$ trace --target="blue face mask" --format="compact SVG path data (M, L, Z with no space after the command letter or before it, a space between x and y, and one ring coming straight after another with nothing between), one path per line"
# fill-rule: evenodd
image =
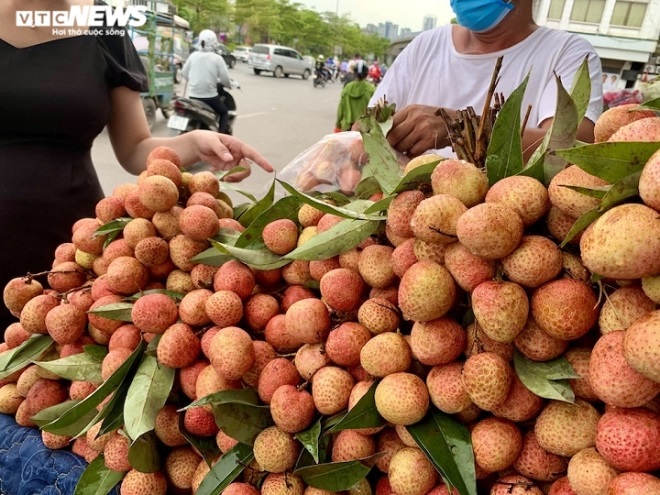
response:
M457 23L473 32L484 32L492 29L500 23L504 18L514 7L514 5L504 0L450 0L450 5L457 17Z

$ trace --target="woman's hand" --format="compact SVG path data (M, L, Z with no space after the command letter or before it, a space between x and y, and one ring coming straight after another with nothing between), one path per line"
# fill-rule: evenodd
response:
M156 146L166 146L172 148L179 156L184 167L200 161L210 164L216 170L229 170L238 166L243 167L247 170L225 177L226 181L236 182L244 179L250 175L251 162L254 162L267 172L273 172L273 167L264 157L251 147L234 137L205 130L197 130L174 137L158 138L151 136L139 93L122 86L112 90L112 112L108 126L109 135L117 158L122 167L130 173L138 176L146 167L146 157Z
M211 131L197 130L190 133L200 160L212 166L217 171L227 171L239 166L247 169L227 176L223 180L230 182L238 182L248 177L251 173L251 163L255 163L267 172L273 172L274 168L266 159L253 148L242 141L229 135L216 133Z

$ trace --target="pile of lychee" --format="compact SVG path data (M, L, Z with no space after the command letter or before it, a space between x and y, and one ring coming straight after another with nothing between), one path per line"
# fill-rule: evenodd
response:
M195 493L211 468L190 438L213 439L221 454L209 464L221 461L239 442L209 404L186 406L211 394L251 389L269 412L269 425L254 425L253 460L221 493L233 495L328 495L294 471L305 448L299 439L319 422L354 408L371 391L382 426L323 433L328 441L327 462L370 460L373 470L364 481L346 489L346 493L388 495L456 495L408 429L436 410L468 428L480 495L660 495L660 310L660 150L646 162L639 181L639 195L611 208L560 248L577 219L600 205L599 194L585 194L586 189L605 191L609 183L570 164L547 185L524 174L508 177L490 185L484 172L468 162L448 158L436 164L427 183L395 195L377 233L329 259L296 259L278 268L257 269L225 254L220 267L194 261L211 247L210 238L238 236L246 227L232 217L232 207L213 173L183 174L173 152L160 148L149 156L147 170L134 185L121 186L98 204L97 217L82 220L73 227L72 242L59 246L44 285L33 277L16 277L4 290L5 305L20 319L7 328L2 351L11 352L36 334L49 335L55 342L39 362L81 354L89 344L107 347L98 382L64 380L37 365L31 364L0 381L0 412L14 415L19 425L34 426L33 415L70 399L84 399L112 376L144 341L158 343L150 348L161 366L176 369L172 394L152 419L164 462L156 472L139 472L127 458L131 441L123 426L98 437L99 423L77 438L42 432L44 443L51 448L70 448L90 462L102 454L106 468L124 473L121 495ZM282 256L351 219L318 210L312 201L301 204L297 214L267 222L254 248ZM660 116L623 106L606 111L596 124L597 141L660 141ZM561 380L522 373L519 362L536 371L545 363L561 364L574 372L575 378ZM131 320L111 319L102 308L124 308ZM565 395L548 399L543 387L550 382ZM426 157L409 162L407 172L430 159ZM114 223L120 227L98 232L99 227Z

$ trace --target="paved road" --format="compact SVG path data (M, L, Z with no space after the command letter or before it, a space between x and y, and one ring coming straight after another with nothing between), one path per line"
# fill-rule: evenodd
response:
M341 83L330 84L323 88L314 88L311 79L304 81L299 77L276 79L269 75L255 76L245 64L240 63L229 73L242 85L242 90L233 92L239 115L234 127L234 134L258 150L280 171L291 160L326 134L333 131ZM97 139L93 148L93 159L105 193L109 195L117 185L129 182L135 182L136 178L123 170L116 160L105 131ZM262 196L272 177L255 167L251 176L239 186L258 196ZM165 120L159 112L157 122L153 132L154 136L168 136L168 131ZM232 193L234 200L242 197Z

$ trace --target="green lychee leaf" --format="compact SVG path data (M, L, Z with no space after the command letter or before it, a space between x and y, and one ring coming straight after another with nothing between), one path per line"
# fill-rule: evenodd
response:
M524 94L529 78L529 73L524 81L508 97L498 114L493 126L492 135L487 149L486 166L487 177L490 185L506 177L518 174L523 168L523 160L521 130L521 110Z
M580 122L578 119L578 110L576 105L570 95L565 89L559 77L555 75L557 87L557 104L554 116L550 130L545 135L542 147L549 152L545 157L544 164L544 183L549 184L553 177L559 172L565 168L567 162L564 158L553 153L554 150L567 148L574 145L575 140Z
M129 448L128 455L128 459L133 469L143 473L153 473L159 471L161 467L161 459L159 445L157 437L153 431L145 433L132 442Z
M375 464L376 460L384 455L384 452L367 458L342 462L334 462L303 467L294 471L294 474L300 476L307 485L317 488L334 492L338 492L347 490L367 476Z
M273 205L275 194L275 180L273 180L270 188L265 196L256 202L247 210L243 213L238 221L245 227L248 227L252 222Z
M99 418L103 418L99 434L100 435L113 431L124 426L124 420L123 411L126 398L131 382L132 376L128 375L124 379L121 384L113 394L111 399L107 403L98 415Z
M548 362L535 362L528 359L517 350L514 352L513 361L515 370L522 383L532 392L540 397L572 403L575 401L575 396L570 386L569 379L580 378L566 359L562 357Z
M48 335L33 335L20 345L10 350L4 352L0 354L0 380L5 378L31 364L33 360L37 359L50 349L54 342L52 338Z
M368 112L365 116L359 119L359 126L365 152L368 157L368 161L362 170L362 178L374 177L384 194L391 194L400 182L402 174L396 153L387 140L386 135L391 126L390 111L387 110L388 117L382 120L372 112ZM384 127L379 124L389 121Z
M395 196L388 196L374 203L366 209L365 208L365 213L369 214L374 213L379 213L387 210Z
M178 302L182 300L185 294L165 289L152 289L137 293L131 296L131 300L136 300L146 295L155 294L163 294Z
M97 229L93 235L95 237L115 233L121 233L126 225L134 218L128 217L121 217L114 220L103 225Z
M563 248L577 235L585 229L602 215L595 209L585 213L579 217L569 230L569 231L564 239L559 247Z
M435 168L443 159L439 159L417 167L416 167L404 176L394 190L393 193L397 193L418 188L423 185L427 185L431 183L431 176Z
M578 123L584 119L591 99L591 80L588 61L590 55L587 55L575 75L572 82L570 93L570 95L575 104L577 109Z
M338 191L321 192L317 191L310 191L309 194L323 201L328 200L332 204L338 206L343 206L351 202L350 198L344 194Z
M212 406L216 424L221 429L229 436L247 445L253 445L255 437L266 428L273 425L273 421L268 407L232 402L227 403L217 404Z
M652 155L660 149L660 142L606 142L602 143L580 145L572 148L556 150L556 154L560 156L569 162L576 165L588 173L613 184L637 172L641 172L645 165Z
M577 234L601 216L607 211L631 198L636 197L639 193L638 187L641 171L637 171L626 177L620 180L610 187L602 198L598 207L582 215L571 228L561 245L562 248Z
M660 98L656 98L645 102L643 103L633 110L651 110L655 111L660 112Z
M175 374L175 369L160 364L156 357L145 354L142 358L127 393L123 413L126 432L131 439L135 441L144 434L154 429L158 412L164 405L173 386Z
M101 366L101 361L84 352L63 358L50 361L34 361L35 364L44 369L53 373L59 377L73 381L85 381L95 383L102 383Z
M199 254L192 258L191 261L194 263L218 267L229 261L234 259L234 257L224 252L219 252L217 248L211 247Z
M315 464L319 464L319 441L321 437L322 428L321 423L321 418L319 417L308 429L296 434L295 438L300 441L304 448L312 457ZM301 451L301 455L299 458L299 462L303 454ZM299 468L303 466L296 466Z
M370 220L374 220L381 221L386 219L379 215L372 215L363 213L360 210L356 211L350 208L346 205L342 207L331 205L311 195L298 191L287 183L277 180L287 192L293 196L297 197L301 203L306 203L325 213L332 214L347 219Z
M101 362L109 352L108 348L106 346L98 345L84 345L83 348L84 352L91 358L97 361Z
M361 180L356 187L354 197L360 199L367 199L374 194L382 192L377 180L373 177L366 177Z
M580 193L586 196L598 199L602 199L606 194L610 190L611 186L607 186L596 188L590 188L579 186L568 185L560 184L559 187L563 187Z
M282 257L265 248L261 249L252 249L240 248L233 246L216 242L211 239L210 241L214 248L222 254L230 255L233 258L253 268L260 270L266 270L279 268L290 263L290 260Z
M133 303L125 302L120 302L116 303L113 303L99 307L87 312L93 314L115 321L132 322L132 318L131 314Z
M235 480L250 463L254 458L252 447L239 443L219 459L202 481L195 495L218 495L231 483Z
M302 245L286 255L285 258L291 260L321 260L328 259L347 251L357 246L364 240L378 231L381 222L358 220L352 220L348 219L340 222L329 229L321 233L316 235Z
M375 381L367 391L347 414L342 418L340 422L334 425L329 431L334 432L349 429L374 428L382 426L387 423L378 412L375 403L375 393L378 383Z
M125 378L132 379L137 368L137 364L144 352L145 342L141 341L139 345L108 379L86 398L80 401L69 401L67 406L59 404L43 410L31 418L41 429L53 433L75 437L95 423L103 419L103 414L97 413L96 408L104 399L118 388Z
M257 198L252 194L232 184L225 182L220 182L221 190L230 190L242 195L248 199L253 203L257 203ZM243 205L238 206L244 206L249 208L252 205L247 204ZM236 214L237 207L233 210Z
M256 390L252 388L242 388L244 389L230 390L225 390L213 393L203 397L186 406L183 410L189 409L196 406L227 404L232 403L256 406L259 405L259 398Z
M122 480L126 473L122 472L113 471L106 467L103 454L100 454L86 467L77 484L73 495L106 495Z
M235 245L238 238L240 237L241 233L235 230L228 228L221 228L215 236L213 236L213 239L219 242L226 244Z
M474 454L472 446L470 433L467 427L450 416L432 407L424 419L406 428L426 456L450 487L456 488L460 495L477 495Z
M239 248L260 248L264 247L262 234L264 227L275 220L284 219L288 219L297 223L298 219L298 213L300 206L300 202L298 198L294 196L288 196L280 199L253 221L250 225L237 239L234 245Z
M555 150L574 146L579 126L584 117L591 98L591 83L588 62L588 57L585 57L573 80L570 94L566 91L559 77L555 74L557 89L557 99L555 113L551 127L545 135L541 145L535 150L521 174L531 176L547 184L561 170L565 167L566 163L565 159L554 154Z

